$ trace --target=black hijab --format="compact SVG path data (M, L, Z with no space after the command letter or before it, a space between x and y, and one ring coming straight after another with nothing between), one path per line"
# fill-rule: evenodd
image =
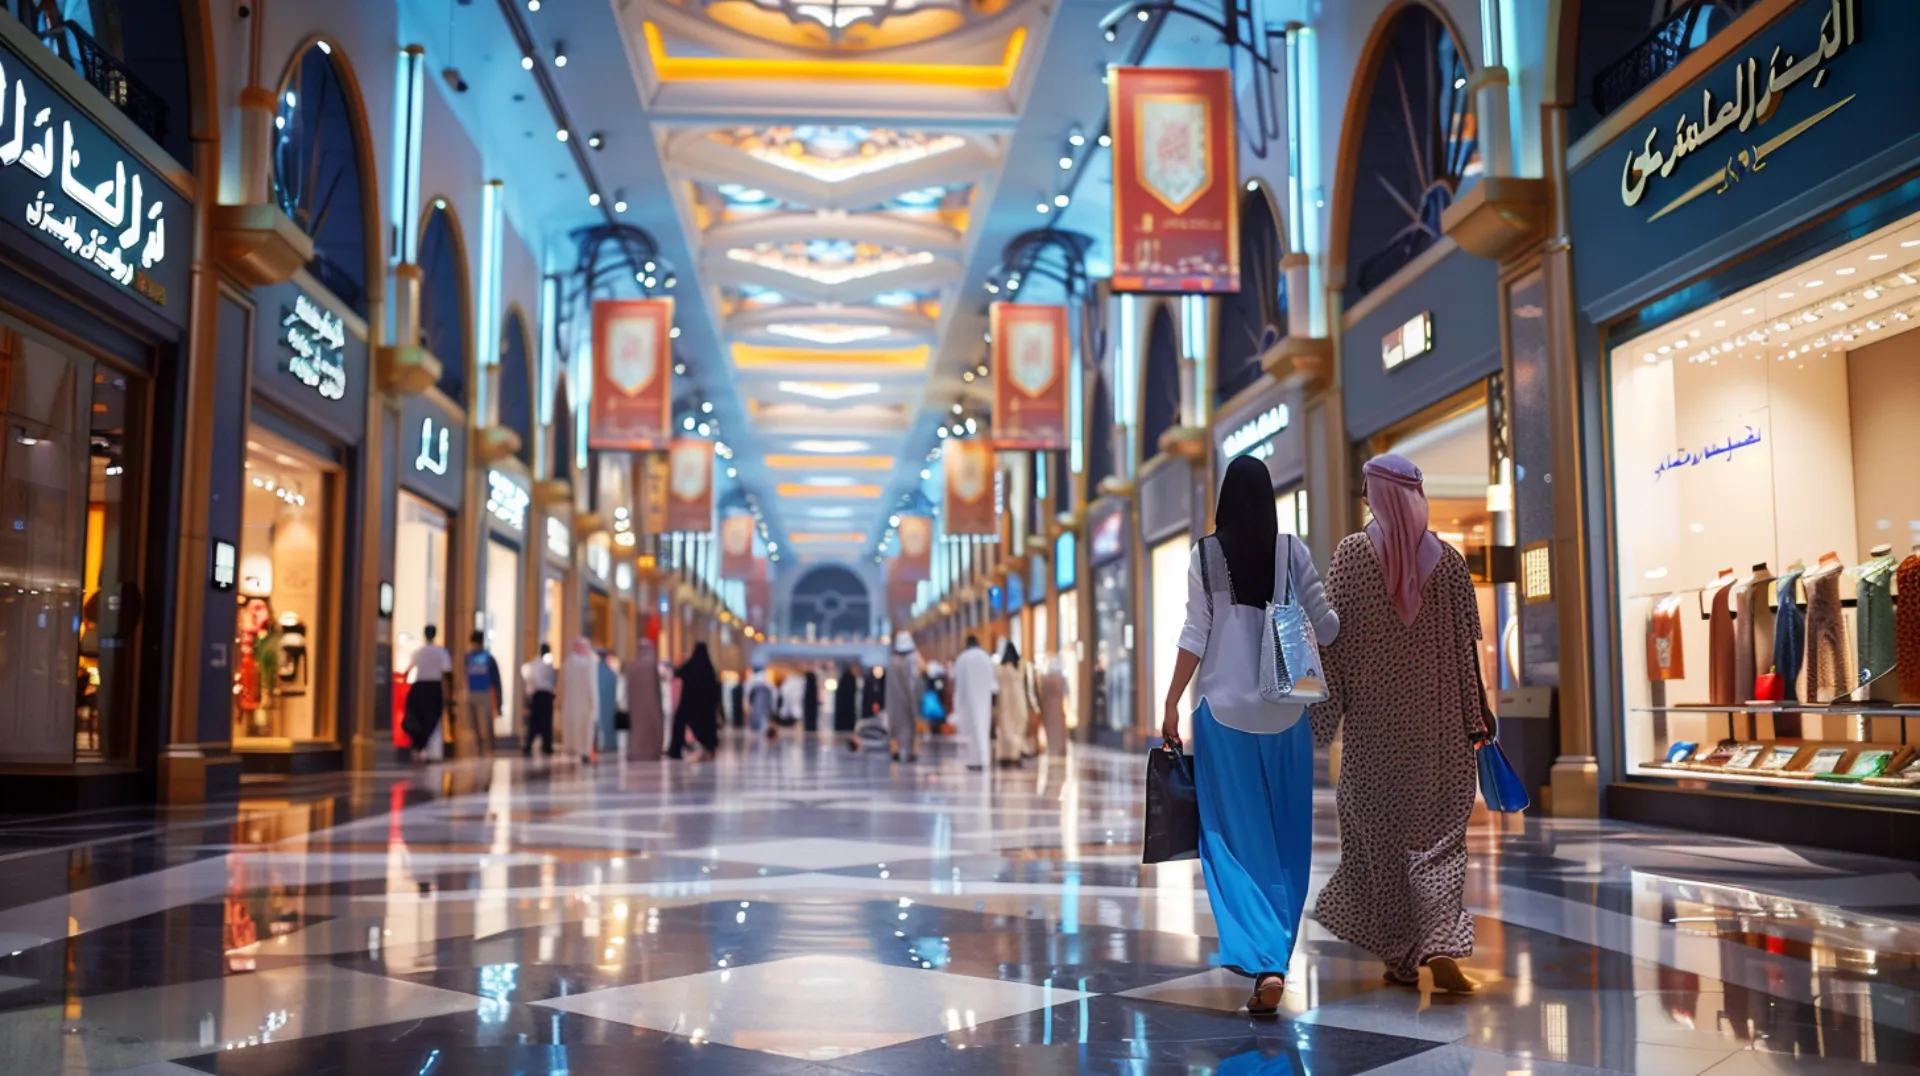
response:
M1016 647L1009 641L1005 646L1002 654L1001 663L1005 665L1020 666L1020 656Z
M1275 597L1275 549L1278 537L1277 513L1270 475L1263 461L1244 455L1232 459L1223 478L1218 502L1214 535L1221 545L1228 568L1234 604L1262 607Z
M688 660L674 672L683 683L679 709L690 715L706 715L716 712L720 699L720 685L718 675L704 642L697 642Z

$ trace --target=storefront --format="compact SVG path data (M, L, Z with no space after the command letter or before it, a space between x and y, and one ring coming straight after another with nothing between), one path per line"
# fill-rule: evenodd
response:
M1023 653L1031 656L1036 663L1051 658L1055 645L1051 632L1051 604L1047 588L1048 565L1045 556L1030 555L1023 591L1027 607L1026 620L1026 648Z
M392 665L396 697L404 693L415 650L425 643L426 628L436 628L438 643L456 654L464 649L467 631L450 621L456 573L467 569L460 562L458 519L467 477L465 422L435 391L405 397L401 408L399 432L399 489L395 520L394 594L391 617Z
M487 470L487 536L484 571L483 622L487 648L499 665L502 682L502 712L495 718L494 737L517 740L523 704L518 684L520 666L531 655L523 653L522 616L526 583L527 532L531 518L531 484L524 465L516 459L499 460Z
M602 531L587 537L583 554L586 571L587 599L584 634L596 647L611 648L614 643L614 612L611 580L613 564L610 537Z
M1035 653L1029 635L1029 620L1025 581L1018 569L1009 572L1005 586L1005 599L1008 622L1008 638L1012 641L1024 660L1030 660Z
M1920 226L1920 107L1912 96L1909 45L1920 33L1920 7L1897 0L1823 0L1796 5L1734 47L1726 62L1689 86L1657 85L1616 141L1576 156L1571 183L1577 303L1594 328L1579 340L1587 377L1605 395L1585 442L1592 577L1610 589L1593 597L1613 629L1595 640L1597 736L1609 815L1835 849L1920 858L1920 482L1910 437L1920 404ZM1705 93L1731 103L1703 130L1688 120ZM1685 159L1660 157L1677 126L1687 129Z
M1145 634L1147 651L1140 659L1151 672L1150 693L1144 703L1156 714L1171 685L1178 640L1185 621L1188 569L1193 538L1194 468L1182 457L1164 454L1148 464L1140 480L1139 501L1142 546L1146 553Z
M169 619L179 596L169 542L181 508L173 479L181 466L164 402L181 394L164 380L182 369L196 210L184 193L185 174L96 93L74 102L54 87L76 80L18 24L10 21L0 37L15 121L32 124L32 132L13 131L13 153L0 168L0 203L11 226L0 228L0 501L7 519L0 536L0 767L31 766L0 781L0 805L43 810L88 800L133 799L169 736L169 669L158 658L171 653ZM225 698L216 699L224 717L213 730L194 724L207 741L225 741ZM236 417L244 394L243 379L232 392ZM129 189L144 200L129 220ZM23 132L33 143L18 152Z
M553 663L557 666L568 651L568 635L565 622L565 594L573 553L570 515L564 506L557 506L543 517L542 551L543 555L539 579L539 621L537 646L542 643L551 649Z
M1134 583L1132 516L1129 501L1105 498L1090 507L1088 524L1092 591L1092 695L1089 721L1083 739L1109 746L1126 747L1128 736L1136 730Z
M298 773L340 768L343 678L340 666L341 642L356 583L345 549L361 518L350 490L358 489L367 406L368 349L365 324L306 273L254 294L251 377L236 584L231 696L233 745L247 772Z

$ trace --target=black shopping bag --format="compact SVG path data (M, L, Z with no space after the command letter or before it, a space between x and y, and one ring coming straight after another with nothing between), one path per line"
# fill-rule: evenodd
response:
M1197 858L1200 826L1192 759L1184 753L1157 748L1149 753L1147 769L1147 794L1142 863L1149 864Z

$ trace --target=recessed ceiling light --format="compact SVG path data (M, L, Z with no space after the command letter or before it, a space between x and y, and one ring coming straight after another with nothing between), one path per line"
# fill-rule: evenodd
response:
M1043 215L1050 212L1051 206L1045 202L1036 203L1036 212Z
M1867 260L1872 261L1880 261L1885 260L1890 256L1884 253L1875 253L1869 255Z
M1656 362L1658 357L1653 353L1650 352L1643 355L1643 361L1650 363Z
M1814 279L1804 282L1803 286L1809 288L1817 288L1824 285L1824 280L1818 279Z
M1724 328L1727 323L1724 319L1718 319L1713 324L1715 328Z
M1667 354L1671 352L1672 348L1666 345L1662 345L1657 349L1659 354Z
M1748 307L1750 308L1745 308L1741 311L1743 315L1752 315L1756 313L1756 308Z
M844 383L782 380L777 384L781 391L822 401L835 402L878 393L881 386L875 382L862 382Z
M1782 291L1776 297L1784 300L1793 298L1795 294L1791 291Z
M1856 273L1857 269L1853 267L1842 267L1835 271L1837 276L1848 276Z
M1920 239L1909 239L1901 242L1900 246L1903 248L1909 248L1920 247Z

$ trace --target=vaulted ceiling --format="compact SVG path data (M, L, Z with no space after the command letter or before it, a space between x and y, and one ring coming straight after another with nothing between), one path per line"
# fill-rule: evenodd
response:
M728 445L722 480L754 495L774 544L795 560L849 560L873 554L902 495L919 485L939 426L957 403L984 410L987 384L965 375L984 359L986 276L1013 235L1043 224L1077 177L1060 163L1070 131L1098 131L1105 120L1104 66L1124 59L1130 42L1105 43L1096 25L1109 0L876 0L858 4L793 0L544 0L502 0L453 8L462 46L482 56L470 92L448 96L510 192L509 212L524 235L568 258L567 233L579 226L621 220L652 232L676 275L677 356L688 365L683 395L709 405L713 435ZM488 100L536 90L520 55L525 51L549 81L561 123L578 136L557 169L554 140L525 138ZM406 0L433 50L435 20L448 19L448 0Z

